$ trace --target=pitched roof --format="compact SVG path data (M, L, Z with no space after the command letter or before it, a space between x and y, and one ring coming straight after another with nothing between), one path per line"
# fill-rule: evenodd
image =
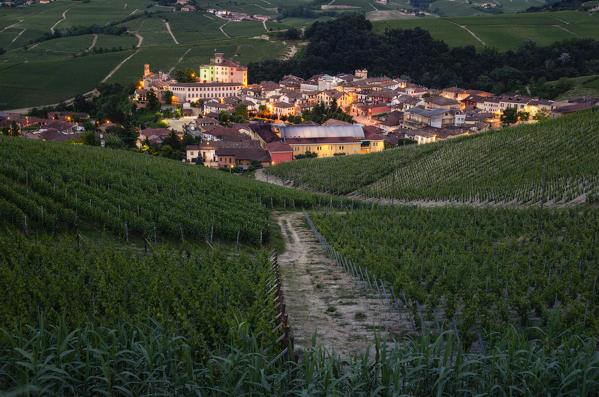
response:
M424 98L424 102L430 103L441 106L454 105L459 105L459 102L455 100L440 96L432 96L434 97Z
M333 120L332 118L327 120L321 125L324 126L342 126L353 125L350 123L345 121L334 119Z
M293 151L289 144L279 141L275 141L267 144L267 149L270 153L285 152L291 152Z
M264 142L269 143L279 139L272 130L271 125L266 123L255 123L249 125L249 128L261 138Z
M236 160L255 160L263 162L271 160L270 154L265 150L257 148L218 148L214 153L218 156L234 156Z
M447 109L438 108L436 109L426 109L419 107L414 107L405 111L405 113L417 114L418 115L425 117L430 117L442 115L443 113L447 112Z
M169 130L165 128L147 128L143 130L142 129L141 134L147 137L152 136L167 136L170 134L170 130Z

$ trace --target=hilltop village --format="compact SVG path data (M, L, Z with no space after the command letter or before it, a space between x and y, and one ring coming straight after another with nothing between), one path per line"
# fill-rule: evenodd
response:
M215 168L236 168L263 167L307 157L326 157L377 152L402 144L425 144L524 123L534 123L599 105L599 98L558 101L514 95L496 96L488 92L449 87L441 90L424 87L405 80L383 76L370 77L367 70L356 70L354 74L317 75L305 80L289 74L279 82L263 81L258 84L248 84L248 68L226 58L223 53L215 53L210 62L187 74L181 72L177 77L161 72L152 72L150 65L146 64L141 78L129 99L135 108L144 109L153 101L163 114L169 114L163 121L165 125L158 128L138 128L134 135L137 150L143 151L152 145L160 145L175 134L183 141L192 143L181 149L185 161ZM90 122L88 113L50 112L46 118L22 116L15 114L0 114L0 128L28 138L52 141L76 140L85 130L84 121ZM103 132L119 126L107 120L95 120L96 129Z

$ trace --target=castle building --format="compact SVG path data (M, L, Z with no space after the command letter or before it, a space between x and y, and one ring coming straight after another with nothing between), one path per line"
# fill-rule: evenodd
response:
M243 87L247 87L247 68L234 61L225 59L223 53L215 53L215 57L210 59L210 64L201 65L199 69L199 82L204 83L239 83L243 85Z
M206 83L179 83L175 82L169 84L168 88L173 94L177 98L177 102L183 103L186 102L195 102L200 100L215 99L219 100L230 97L237 96L243 87L241 83L228 82L222 83L218 82Z

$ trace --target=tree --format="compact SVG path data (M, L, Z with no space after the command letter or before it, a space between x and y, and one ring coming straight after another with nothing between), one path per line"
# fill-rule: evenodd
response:
M14 120L11 122L11 126L9 131L9 135L14 136L20 136L21 134L21 130L19 124L15 121Z
M239 104L235 109L235 110L232 117L233 121L240 123L248 119L249 119L249 114L248 110L247 105L243 104Z
M96 135L94 131L89 130L82 134L81 141L84 145L94 146L98 146L100 142L96 139Z
M221 124L227 124L230 120L230 116L228 112L224 110L221 110L219 114L218 119Z
M177 70L174 74L174 78L179 82L195 82L196 80L197 75L194 69L190 68L188 68L184 70Z
M171 90L163 92L162 96L162 100L168 105L172 104L172 100L173 94Z
M160 103L153 89L146 93L147 103L147 109L154 112L160 110Z
M521 111L517 113L518 120L523 121L528 121L530 117L530 113L529 112Z
M505 109L502 115L501 116L501 121L504 125L508 125L516 123L518 120L518 112L516 108L510 108L512 107Z
M535 120L539 121L543 121L547 120L551 118L551 113L544 109L542 109L538 111L533 118Z

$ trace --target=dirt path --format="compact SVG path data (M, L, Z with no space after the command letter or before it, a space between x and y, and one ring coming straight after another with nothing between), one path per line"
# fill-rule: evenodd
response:
M89 52L94 48L96 44L98 39L98 35L96 34L94 34L93 39L91 44L86 51Z
M176 66L180 64L184 58L191 50L191 48L190 48L185 51L185 52L178 60L176 64L171 67L168 72L169 75L176 67Z
M120 69L120 67L135 55L139 52L139 48L137 50L128 56L124 59L111 70L101 81L101 83L103 83L107 81L110 77Z
M314 333L316 333L316 341L330 351L333 350L345 357L364 352L369 344L374 344L375 333L382 337L388 337L391 344L392 336L409 333L410 322L400 320L399 312L393 311L389 305L377 296L366 291L360 284L329 258L312 232L304 222L302 212L278 214L278 222L286 242L286 252L278 257L289 322L296 349L305 349L311 346Z
M486 46L486 43L481 39L465 25L461 25L457 23L450 20L447 20L447 22L451 23L459 27L467 32L484 46Z
M428 208L449 206L456 207L486 208L490 207L495 208L511 208L515 209L538 208L539 203L528 205L522 205L515 201L503 202L489 202L485 201L471 202L465 202L446 200L404 200L381 198L374 198L366 197L356 191L343 196L350 199L387 205L408 206L415 206ZM292 180L283 180L282 178L264 173L264 169L259 169L254 174L255 179L265 182L277 185L300 190L309 191L315 194L326 196L326 193L320 192L304 187L294 187ZM548 202L544 203L544 208L565 208L580 205L586 203L586 194L583 194L566 203L560 203Z
M269 32L269 30L266 24L266 22L264 19L262 22L264 28L266 32Z
M24 21L22 18L20 21L19 19L19 22L9 25L0 30L0 32L3 32L8 29L12 28L16 26Z
M223 27L227 25L230 22L228 21L223 24L224 25L219 26L219 29L223 34L224 35L226 36L224 37L231 38L231 36L223 30Z
M12 40L10 44L14 43L26 30L27 29L24 29L16 35Z
M574 35L572 36L578 37L578 34L575 33L561 25L555 24L557 25L552 25L552 26L568 33Z
M136 48L140 48L143 42L144 38L139 32L135 31L127 31L127 33L132 34L138 39L138 43L136 44Z
M286 52L280 57L280 59L285 61L291 59L298 51L298 47L292 44L290 46L286 48ZM283 45L286 45L286 43L284 40Z
M24 108L5 110L4 111L8 113L12 113L25 114L29 113L34 107L40 108L41 107L54 107L60 104L66 104L68 105L74 102L75 97L70 98L58 103L50 104L42 104L30 107ZM96 97L100 95L100 92L95 88L91 90L82 94L85 98L92 96Z
M165 20L162 21L164 22L168 32L172 38L174 42L174 43L178 45L179 43L173 33L170 26L169 22Z
M66 14L70 9L71 8L67 9L62 13L62 18L57 21L51 28L50 26L50 31L53 35L55 31L55 27L60 23L67 19Z
M137 9L135 9L131 12L127 15L129 16L132 16L133 15L138 11L140 10L136 8Z

